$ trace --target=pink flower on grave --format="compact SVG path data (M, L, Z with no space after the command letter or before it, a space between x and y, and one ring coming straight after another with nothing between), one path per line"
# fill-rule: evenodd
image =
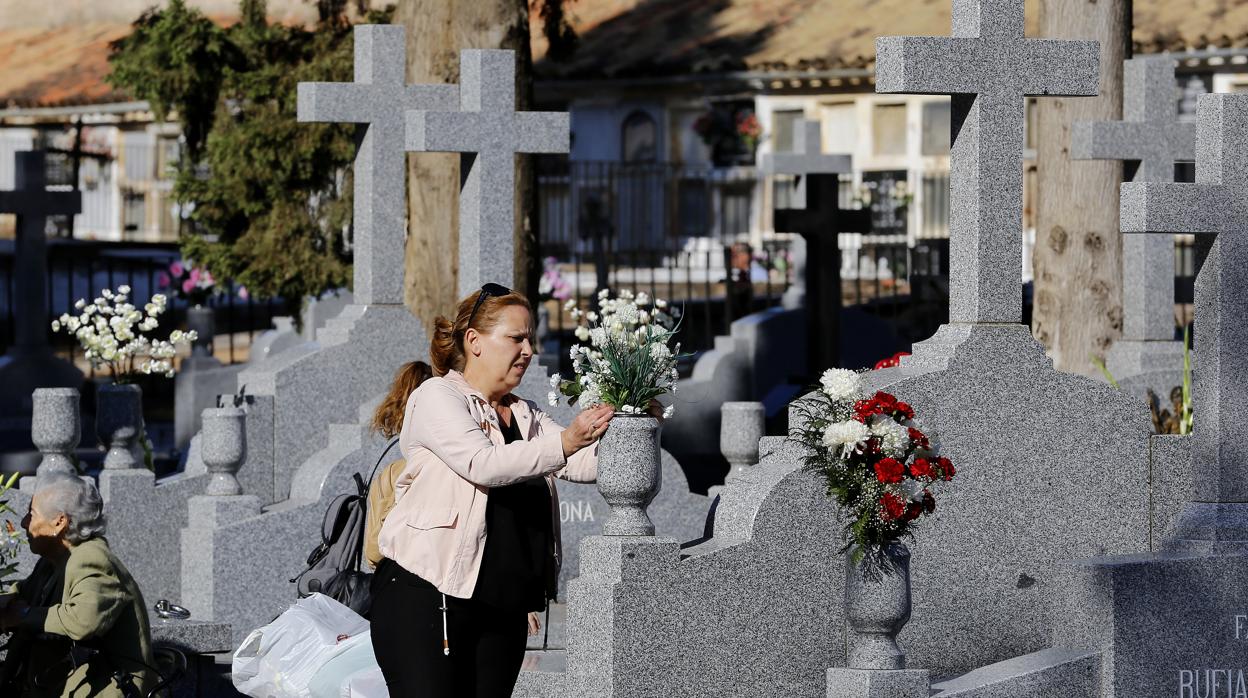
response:
M163 290L170 288L172 284L172 280L169 274L164 272L159 272L157 279L158 287Z
M184 272L184 268L181 262L175 260L169 267L169 271L173 276L178 277L182 276Z
M249 292L245 286L240 286L238 290L238 297L243 300L249 300Z
M182 286L182 292L188 294L195 288L195 284L194 280L190 277L189 277L183 281Z

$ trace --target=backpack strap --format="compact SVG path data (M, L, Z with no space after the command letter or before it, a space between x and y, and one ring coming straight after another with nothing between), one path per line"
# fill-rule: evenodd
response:
M370 488L373 480L379 467L385 459L390 450L398 443L399 439L397 438L392 439L382 453L371 472L364 491L367 493L368 488Z

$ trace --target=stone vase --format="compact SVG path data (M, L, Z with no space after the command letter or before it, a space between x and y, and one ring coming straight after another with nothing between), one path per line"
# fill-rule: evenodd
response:
M245 426L245 412L238 407L206 408L202 413L202 458L211 477L205 491L206 495L229 496L242 494L242 489L236 475L246 455Z
M56 473L77 474L72 455L79 444L81 437L80 410L80 392L74 388L38 388L32 392L32 441L43 456L36 473L37 477Z
M102 386L97 391L97 404L96 427L99 438L108 449L102 466L107 469L127 469L139 467L142 463L135 457L136 450L141 453L138 440L144 437L144 421L142 413L142 392L140 386L133 384L111 384Z
M759 402L725 402L721 407L720 447L722 453L731 466L728 479L734 478L759 461L759 441L764 435L764 405Z
M198 337L192 344L192 357L211 357L213 339L215 332L215 312L213 308L199 304L187 308L187 329L197 333Z
M905 654L895 639L911 616L910 553L904 544L894 543L879 549L867 550L861 563L853 563L852 558L856 547L851 548L845 562L845 613L850 631L847 667L853 669L896 670L905 668Z
M659 440L660 425L658 420L648 415L625 414L617 412L599 446L599 455L597 488L611 509L602 529L604 535L653 536L655 528L646 511L661 487L661 460Z

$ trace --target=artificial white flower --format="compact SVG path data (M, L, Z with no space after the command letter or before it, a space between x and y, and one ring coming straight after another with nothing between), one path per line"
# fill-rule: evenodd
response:
M558 406L558 393L554 391L548 392L548 402L549 406L554 407Z
M86 304L85 299L78 299L74 305L75 309L82 310L84 309Z
M848 455L870 436L868 427L864 424L855 420L847 420L847 421L830 424L825 430L822 441L825 446L834 449L842 449L842 455Z
M123 284L118 287L117 292L123 295L128 295L131 291L131 287L127 285Z
M590 330L586 327L582 325L578 325L574 331L575 336L578 340L583 342L589 340L591 335Z
M663 416L665 420L672 417L674 413L674 404L665 407L663 411Z
M59 332L61 328L61 324L59 320L53 320L51 324L52 330L54 332Z
M650 298L646 292L643 291L636 294L635 301L636 305L641 306L650 304Z
M822 392L835 402L857 400L861 395L861 378L857 372L845 369L833 368L825 371L820 379Z

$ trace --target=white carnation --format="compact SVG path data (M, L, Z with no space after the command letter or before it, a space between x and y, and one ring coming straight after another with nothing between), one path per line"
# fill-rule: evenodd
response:
M554 391L550 391L547 396L548 404L552 407L558 406L558 393Z
M845 369L833 368L825 371L820 380L822 391L831 399L835 401L846 401L856 399L861 395L861 379L857 372Z
M894 457L901 457L909 447L910 441L908 431L905 427L886 415L877 415L872 418L870 430L871 435L879 439L882 452L886 455Z
M663 411L663 416L665 420L672 417L674 413L674 404L665 407Z

